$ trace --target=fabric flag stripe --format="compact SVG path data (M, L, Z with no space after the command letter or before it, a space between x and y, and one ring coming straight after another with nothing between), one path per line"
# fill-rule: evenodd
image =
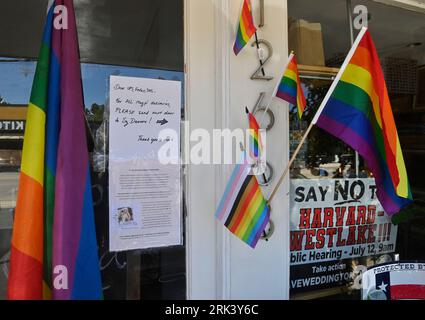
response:
M238 29L233 49L235 55L238 55L239 53L245 46L256 31L256 28L254 24L251 10L251 6L249 0L244 0L241 15L239 20Z
M79 54L75 16L72 0L62 0L55 3L65 5L68 10L68 29L62 30L62 48L67 48L62 50L61 73L61 112L60 117L61 125L58 143L55 194L55 206L52 255L53 265L61 265L67 267L69 285L67 289L53 288L53 295L54 299L102 299L102 292L100 274L97 255L96 233L94 227L94 216L92 200L88 152L86 134Z
M52 298L61 299L96 299L102 296L93 211L84 115L74 10L72 0L56 0L49 9L47 17L28 110L19 186L15 213L8 285L8 299L48 299L52 297L52 273L53 265L66 266L68 273L68 289L56 288ZM58 5L66 6L68 14L68 29L53 29L54 8Z
M254 181L249 174L245 179L245 180L233 206L232 210L225 224L229 229L230 231L235 232L240 223L248 209L250 205L250 202L256 191L254 184Z
M375 179L385 187L377 190L377 195L387 198L387 206L386 210L397 210L398 206L396 204L398 198L392 187L392 181L386 166L385 160L377 154L377 147L369 136L373 134L373 130L365 117L358 113L356 115L355 127L347 125L352 123L341 122L341 120L336 121L334 117L343 108L351 108L346 105L330 99L329 104L329 111L335 111L335 113L331 115L324 113L320 126L327 126L327 131L336 136L337 136L346 143L349 144L363 156L370 168L381 168L383 169L376 170Z
M23 154L21 164L21 171L36 181L43 187L44 181L44 157L45 139L44 141L45 129L46 115L43 109L36 105L30 102L28 107L26 123L27 121L24 137L24 141Z
M263 201L260 206L258 210L256 211L254 219L251 220L248 225L243 235L243 240L247 242L252 242L254 238L257 233L258 229L263 223L264 219L266 219L267 213L268 211L267 204Z
M48 102L46 124L45 153L44 194L44 245L43 276L44 282L43 295L44 299L52 299L52 247L54 210L55 188L58 136L59 134L60 112L60 58L61 36L60 31L54 28L52 32L52 45L50 59L48 93Z
M249 122L250 148L249 152L252 159L258 159L263 151L263 147L261 139L260 129L256 119L254 115L252 113L248 112L248 116Z
M349 61L317 121L318 126L339 138L359 152L364 159L374 175L377 185L377 195L386 212L391 215L397 212L403 207L411 202L411 193L400 145L384 79L376 51L368 31L366 31L363 36Z
M218 207L216 213L216 217L220 220L226 221L228 217L231 207L235 201L237 194L237 190L239 190L244 182L246 177L249 173L249 168L248 164L244 163L245 164L238 164L233 171L230 179L226 187L226 189Z
M95 226L93 216L93 203L91 185L90 171L87 166L85 188L84 192L83 209L80 237L77 254L75 262L76 267L74 268L75 272L74 276L73 289L71 295L71 299L83 299L87 300L94 299L98 299L102 297L101 287L101 283L98 266L97 244L93 232L95 230ZM89 268L81 267L83 266L89 266Z
M297 111L299 118L301 118L306 106L306 102L304 94L302 88L297 66L296 57L292 55L289 62L287 67L282 77L276 92L276 96L281 99L286 101L291 104L297 106Z
M246 200L249 201L249 205L246 209L242 218L237 225L234 225L233 228L234 232L240 236L243 236L244 232L246 231L247 225L254 217L257 212L261 206L263 202L260 196L261 192L255 185L255 181L254 183L254 188L253 186L254 191L250 198ZM255 177L251 176L251 180L255 180Z
M250 174L251 168L244 158L244 163L236 165L218 207L215 215L229 230L254 249L270 218L270 210L268 205L263 196L257 180L255 176Z
M394 300L399 300L403 299L414 300L412 299L419 300L425 300L425 285L420 285L408 284L406 285L397 285L391 286L391 299Z
M48 12L32 88L28 108L22 155L21 172L19 182L17 200L14 218L14 223L11 247L10 268L8 280L8 299L27 299L38 300L43 298L43 239L44 229L43 224L44 192L43 188L44 182L44 164L46 109L47 105L50 51L50 45L53 21L53 6Z

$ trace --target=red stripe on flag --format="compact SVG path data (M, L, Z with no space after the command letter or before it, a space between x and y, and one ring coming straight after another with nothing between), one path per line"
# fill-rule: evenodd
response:
M42 279L42 264L37 260L19 251L12 245L11 249L10 270L8 284L8 300L43 300Z
M390 291L391 289L391 299L393 300L408 299L425 299L425 285L420 285L409 284L405 285L392 285Z

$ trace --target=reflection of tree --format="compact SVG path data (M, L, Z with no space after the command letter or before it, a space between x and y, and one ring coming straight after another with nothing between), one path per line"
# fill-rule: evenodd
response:
M303 156L308 166L317 166L321 163L327 163L335 160L335 155L353 154L352 150L340 140L329 134L323 130L316 126L314 126L309 134L307 146L306 150ZM302 118L302 121L308 125L310 124L320 104L328 91L330 86L330 82L316 81L313 80L309 85L305 91L307 105ZM296 113L291 113L291 121L299 121L298 117ZM301 126L304 130L305 125Z
M8 104L2 96L0 94L0 105L7 105Z
M90 109L86 108L85 110L88 122L102 122L103 120L103 116L105 108L106 107L102 104L103 105L98 105L97 103L93 103Z

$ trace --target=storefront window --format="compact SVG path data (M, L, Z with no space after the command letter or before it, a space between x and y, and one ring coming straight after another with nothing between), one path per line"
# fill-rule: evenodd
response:
M108 147L109 77L115 75L179 81L183 84L183 1L130 0L118 1L109 0L97 1L74 0L80 48L82 79L86 116L90 129L89 145L93 170L92 178L95 215L103 289L105 299L186 299L186 268L185 245L178 246L118 252L109 252L108 223ZM30 94L48 1L44 0L30 1L1 1L0 10L7 13L0 23L0 33L2 40L0 47L0 99L0 298L5 300L13 219L19 173L26 109ZM20 20L15 18L25 14L25 19Z
M318 128L314 127L291 169L291 257L290 294L292 299L361 299L361 274L370 266L397 260L425 260L424 248L421 244L425 241L424 189L420 165L424 158L424 107L420 92L424 90L423 71L425 48L422 42L425 37L425 20L423 14L377 3L372 1L352 1L351 12L359 4L367 7L369 28L376 45L385 76L415 202L391 218L385 214L374 193L374 179L363 160L349 146ZM307 108L302 120L298 119L295 108L290 111L290 135L291 153L294 151L329 88L345 57L350 45L349 21L347 15L347 1L288 1L289 16L319 24L323 37L314 36L314 41L324 46L324 62L320 68L300 66L301 77L307 100ZM344 224L338 217L349 216L350 207L363 210L363 215L353 216L353 223ZM306 27L297 31L302 37L315 35ZM306 45L300 50L311 50ZM333 217L332 222L325 217Z

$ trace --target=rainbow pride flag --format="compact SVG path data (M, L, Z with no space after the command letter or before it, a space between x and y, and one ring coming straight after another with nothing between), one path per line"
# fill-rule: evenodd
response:
M364 159L375 178L377 189L377 196L387 214L391 215L397 212L412 201L412 197L397 131L385 82L379 59L372 39L368 30L364 28L360 33L340 71L312 122L340 139L357 151Z
M284 72L279 85L276 93L276 97L280 98L297 107L298 115L301 120L301 118L306 106L306 101L301 84L298 71L297 63L295 55L291 54L289 58L288 66Z
M251 172L251 167L245 160L243 164L237 164L234 169L216 212L215 216L219 220L234 234L243 241L253 248L255 248L259 239L267 224L270 218L270 209L262 193L256 177Z
M250 1L248 0L244 0L244 1L240 18L236 37L233 49L235 55L238 55L254 34L256 32L256 28L254 24L253 19Z
M57 299L102 299L102 292L94 219L82 89L75 15L72 0L56 0L49 8L29 104L26 125L20 177L14 221L8 284L8 298L21 300ZM68 14L68 29L53 28L54 7L58 5L66 6ZM52 286L57 275L61 277L59 286Z
M254 115L246 109L247 115L248 113L249 125L249 152L251 159L258 159L260 156L263 148L261 139L261 135L259 130L260 128L258 124Z

